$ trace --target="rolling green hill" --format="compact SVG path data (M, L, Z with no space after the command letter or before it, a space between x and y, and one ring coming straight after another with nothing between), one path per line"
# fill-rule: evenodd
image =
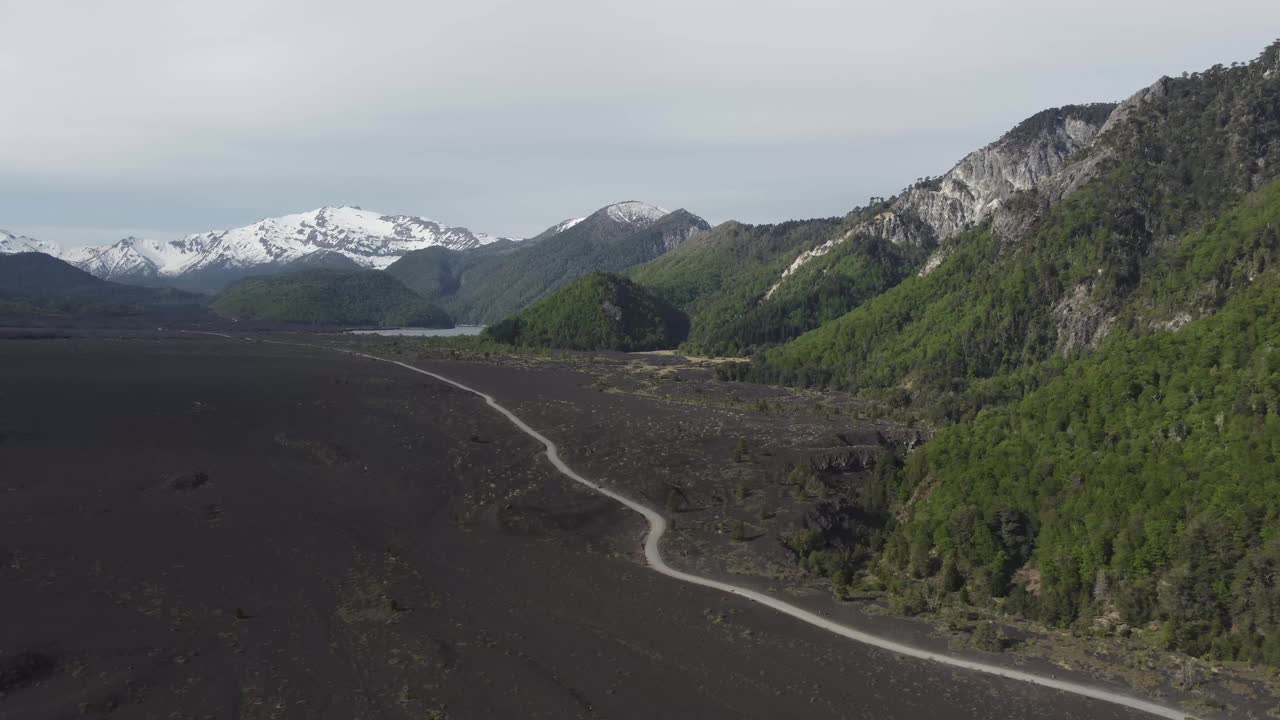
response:
M414 293L389 274L372 270L339 270L315 269L277 275L245 278L234 283L215 298L211 308L221 316L238 320L257 320L318 325L452 327L453 323L447 313Z
M63 261L42 253L19 253L15 254L0 254L0 316L17 320L33 318L106 321L128 319L164 322L200 321L212 318L203 297L178 290L140 287L102 280Z
M652 293L625 278L609 273L595 272L576 280L518 314L486 329L486 334L497 340L518 345L577 350L641 351L673 348L683 340L688 331L688 317Z
M845 219L824 219L755 226L729 222L628 273L636 282L651 288L689 313L692 327L685 349L705 355L743 356L786 341L848 312L869 298L896 285L923 261L925 252L913 246L899 246L874 235L858 232L861 224L875 209L855 210ZM801 253L843 236L855 236L800 271L801 276L779 285L779 278Z

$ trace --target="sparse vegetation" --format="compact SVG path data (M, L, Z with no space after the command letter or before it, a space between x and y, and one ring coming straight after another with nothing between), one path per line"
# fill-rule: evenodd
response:
M988 620L978 621L971 634L970 641L974 648L989 652L1000 652L1004 650L1005 641L995 623Z

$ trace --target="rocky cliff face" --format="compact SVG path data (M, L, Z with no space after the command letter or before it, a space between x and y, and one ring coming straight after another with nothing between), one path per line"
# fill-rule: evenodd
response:
M984 219L1015 193L1036 188L1060 171L1078 153L1089 146L1100 133L1115 106L1109 103L1048 109L1026 120L995 142L968 155L942 177L909 187L891 205L898 214L913 214L931 230L930 237L884 236L896 242L929 243L939 244L966 227Z
M966 156L944 175L912 185L891 201L887 209L822 244L800 254L766 293L765 299L772 297L785 281L814 260L830 253L836 246L859 237L873 236L932 252L956 233L988 217L1015 193L1041 187L1070 165L1072 158L1093 144L1117 105L1108 103L1051 108L1026 119L994 142ZM946 250L939 250L921 272L925 274L938 266Z
M688 217L673 217L669 226L661 228L658 240L658 254L666 253L682 245L695 235L709 230L710 226L704 219L688 213Z

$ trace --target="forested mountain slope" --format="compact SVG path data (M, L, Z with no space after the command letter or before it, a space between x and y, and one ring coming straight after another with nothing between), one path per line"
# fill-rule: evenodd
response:
M1123 625L1166 647L1214 658L1280 663L1280 355L1280 179L1280 48L1277 42L1253 62L1160 81L1121 106L1096 141L1036 190L1014 194L977 227L953 235L936 270L905 282L839 319L766 354L746 374L775 381L837 385L884 398L942 428L930 442L898 463L886 462L849 508L859 517L879 518L880 526L855 541L827 530L840 522L810 525L791 540L807 567L832 575L840 586L867 572L912 607L921 596L975 604L1094 632Z
M411 291L391 275L375 270L311 269L275 275L249 277L235 282L216 297L211 307L219 314L232 319L327 325L358 325L432 327L453 327L452 320L444 311Z
M691 243L631 272L634 279L658 290L691 313L693 323L687 350L706 354L747 355L790 340L844 314L930 265L925 262L949 238L996 213L1016 193L1044 185L1094 141L1115 105L1099 104L1048 109L1022 122L993 143L971 153L941 177L924 179L891 199L876 198L839 220L814 220L759 226L725 223L697 243Z
M593 271L620 271L650 260L677 247L697 233L709 229L706 221L684 210L669 212L643 203L627 202L604 207L584 219L565 222L534 238L496 251L486 248L460 253L444 252L410 253L387 269L394 276L443 305L463 322L493 323L511 315L575 279Z
M1093 348L1118 324L1139 322L1133 302L1141 301L1145 316L1204 312L1212 298L1184 307L1136 293L1147 272L1166 273L1179 237L1213 218L1269 179L1280 167L1280 77L1269 69L1277 52L1274 47L1258 62L1159 82L1092 146L1041 189L1016 194L979 227L958 234L945 244L946 259L927 277L914 277L836 321L770 352L753 370L753 377L778 381L829 384L860 390L904 389L921 398L945 398L1054 355Z
M1280 335L1280 273L1271 268L1229 301L1220 312L1174 332L1140 333L1119 329L1098 353L1070 364L1056 363L1042 371L1055 378L1018 402L993 408L942 432L912 457L897 479L898 498L928 498L902 504L906 520L890 537L882 560L888 567L918 577L934 576L973 603L1004 597L1004 608L1056 624L1095 623L1099 618L1136 627L1159 622L1156 638L1168 647L1215 658L1261 661L1280 666L1280 438L1280 355L1273 350ZM1280 206L1272 206L1271 223L1280 222Z
M179 290L139 287L103 280L50 255L39 252L20 252L11 254L0 254L0 316L19 318L53 318L103 320L128 318L160 322L209 320L211 316L203 299L199 296Z
M838 218L755 226L729 221L651 262L632 269L628 274L639 283L654 290L674 304L685 309L693 318L689 347L698 352L716 355L731 355L743 353L750 348L742 327L748 323L748 316L769 286L798 253L829 238L843 223Z

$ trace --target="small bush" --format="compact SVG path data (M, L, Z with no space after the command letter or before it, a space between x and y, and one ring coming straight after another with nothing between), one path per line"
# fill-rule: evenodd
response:
M980 621L970 635L970 642L975 648L989 652L1001 652L1004 648L1004 637L993 621Z
M928 607L928 601L924 593L918 585L913 584L891 598L890 603L890 610L895 614L906 616L916 616L926 611Z

